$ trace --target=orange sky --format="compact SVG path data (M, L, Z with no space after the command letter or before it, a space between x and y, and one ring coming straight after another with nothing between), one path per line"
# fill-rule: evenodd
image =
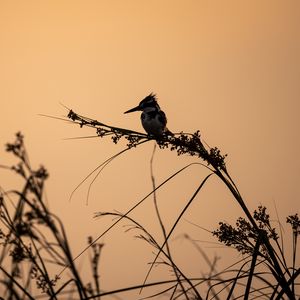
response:
M274 207L275 202L282 223L287 215L299 212L300 173L299 113L300 79L300 1L181 1L167 0L146 1L142 0L122 1L0 1L0 79L1 123L0 146L13 139L14 133L20 130L24 133L33 166L43 163L50 172L47 188L47 196L51 209L63 218L73 240L75 253L85 246L85 236L101 234L108 222L92 220L93 212L105 210L126 211L151 189L149 162L153 145L142 146L119 158L106 169L93 186L88 206L85 205L87 184L83 186L69 204L68 197L77 184L98 164L122 149L121 145L116 146L108 140L63 140L63 138L91 134L95 132L41 117L37 114L60 116L66 113L59 101L81 114L115 125L142 131L138 114L123 115L124 111L134 106L151 91L157 93L160 105L167 114L171 131L195 132L198 128L207 142L228 154L228 168L235 179L251 211L260 204L267 205L271 214L276 218ZM111 288L133 283L126 275L126 267L119 267L126 259L136 266L137 277L142 278L147 269L146 263L152 259L151 249L142 246L119 228L103 240L108 246L104 249L103 264L110 272L103 271L103 281ZM229 221L241 215L241 210L216 178L209 182L185 219L211 230L215 229L219 221ZM159 193L161 208L169 228L181 209L207 173L204 168L194 167L172 182ZM177 157L174 153L159 150L155 156L155 179L159 182L186 164L196 160L186 157ZM174 236L186 232L199 240L214 240L206 233L184 222ZM157 227L148 211L152 207L150 202L137 211L135 216L149 226ZM186 252L187 243L178 241L178 257L193 275L199 270L180 256ZM6 172L0 171L0 184L4 189L14 185ZM0 165L13 161L2 151ZM119 254L119 244L128 244L128 249ZM221 256L218 247L208 250ZM141 258L132 260L134 254Z

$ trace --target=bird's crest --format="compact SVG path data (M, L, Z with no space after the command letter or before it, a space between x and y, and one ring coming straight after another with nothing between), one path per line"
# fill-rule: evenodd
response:
M140 103L139 105L142 109L146 107L157 107L159 110L159 104L158 106L156 95L152 93L151 93L143 99Z

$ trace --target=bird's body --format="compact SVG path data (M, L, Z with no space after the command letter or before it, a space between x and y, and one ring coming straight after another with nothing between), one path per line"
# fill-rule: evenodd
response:
M125 112L126 113L137 111L142 111L141 118L141 122L143 127L148 134L156 137L160 137L166 134L170 135L172 133L166 128L167 119L165 114L160 108L157 102L156 98L154 94L150 94L142 100L138 106Z
M143 127L148 134L151 134L157 136L162 136L165 131L167 120L164 112L155 108L148 107L143 110L143 111L141 115L141 122Z

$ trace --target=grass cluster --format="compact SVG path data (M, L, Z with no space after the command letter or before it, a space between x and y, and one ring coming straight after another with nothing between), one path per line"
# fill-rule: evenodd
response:
M1 224L0 233L0 294L2 298L11 300L16 299L60 299L64 295L76 295L74 299L86 299L90 296L100 293L98 265L102 244L94 243L90 248L92 255L91 265L94 281L84 283L81 275L74 263L68 239L62 221L47 208L44 197L44 185L48 175L46 169L42 166L36 170L31 167L22 134L17 133L15 142L6 144L6 150L14 155L18 160L15 166L1 166L2 168L9 169L24 179L24 187L20 190L5 191L1 189L0 200L0 220ZM64 268L67 264L69 268L69 278L61 284L59 275L53 275L53 266ZM92 239L88 238L88 243L92 244Z
M152 172L153 190L125 213L107 212L96 212L96 217L113 217L114 220L108 228L94 239L89 236L87 247L75 257L72 254L63 222L48 209L45 203L43 190L48 174L44 167L34 170L29 162L22 135L18 132L14 143L7 144L7 150L17 157L18 163L10 168L4 166L23 178L24 186L21 190L1 191L0 204L0 219L1 223L0 236L0 292L3 299L96 299L120 296L125 292L131 290L139 291L137 298L144 299L142 291L155 287L155 291L146 298L189 299L299 299L298 289L300 270L296 263L297 242L300 231L300 220L297 214L288 216L286 220L292 236L292 260L286 257L283 245L283 237L273 225L265 207L261 206L251 214L237 187L228 172L225 161L226 155L222 155L218 148L207 148L203 145L199 132L192 134L179 133L172 136L162 136L158 138L134 131L107 125L92 119L81 116L70 110L66 121L95 129L97 136L103 138L109 136L115 144L121 140L126 139L126 148L103 163L94 170L95 177L116 157L144 143L155 140L159 148L175 151L180 155L191 155L200 160L194 164L200 164L207 169L208 174L201 182L179 214L170 230L166 230L156 202L156 191L165 184L191 165L186 165L157 186ZM244 214L238 219L235 225L220 222L218 227L212 234L219 242L240 252L243 257L240 261L224 270L217 271L216 260L210 260L202 249L195 244L200 256L206 260L210 272L191 278L180 269L172 255L172 246L169 240L178 224L205 184L213 176L217 176L230 191L234 200L239 204ZM156 255L142 284L123 288L106 292L100 285L99 261L103 244L99 243L100 239L121 221L125 221L130 224L130 230L134 230L136 236L152 246ZM153 197L157 217L164 240L162 244L158 242L157 237L131 216L131 212L150 196ZM77 269L76 259L87 251L91 252L91 278L88 282ZM149 282L148 278L154 266L160 264L171 270L172 278L157 282ZM61 274L68 269L68 277L63 280ZM53 272L53 266L60 271ZM187 233L186 238L192 242ZM90 174L75 190L88 178Z

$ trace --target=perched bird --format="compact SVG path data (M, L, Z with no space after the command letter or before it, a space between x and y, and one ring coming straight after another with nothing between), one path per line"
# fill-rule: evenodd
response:
M164 134L169 135L174 135L166 128L167 120L165 113L161 109L157 102L155 94L151 93L142 100L139 105L123 113L130 113L136 111L142 111L141 118L141 122L143 127L148 134L153 136L160 137L164 135Z

